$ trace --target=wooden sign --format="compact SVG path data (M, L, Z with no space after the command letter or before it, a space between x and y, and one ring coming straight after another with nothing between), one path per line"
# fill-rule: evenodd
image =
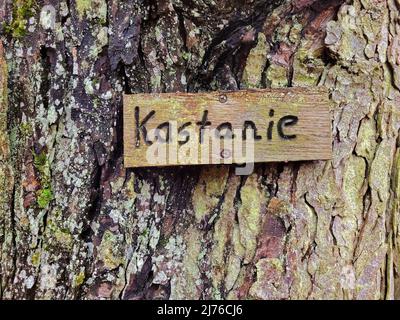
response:
M330 102L327 89L319 88L300 88L251 90L231 92L219 92L188 94L184 93L138 94L124 96L124 155L125 167L141 167L233 163L241 164L246 163L311 160L326 160L331 158L332 148Z

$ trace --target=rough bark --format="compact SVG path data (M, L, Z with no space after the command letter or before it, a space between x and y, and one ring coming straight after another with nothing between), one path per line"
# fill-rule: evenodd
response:
M157 298L208 299L400 299L399 252L400 151L399 147L400 49L399 0L393 0L270 0L109 0L2 0L0 4L1 37L0 52L0 297L38 299L153 299ZM228 90L258 87L312 86L328 86L335 106L333 111L334 157L332 161L258 165L255 173L247 177L236 177L232 167L213 167L136 170L124 169L122 159L122 93Z

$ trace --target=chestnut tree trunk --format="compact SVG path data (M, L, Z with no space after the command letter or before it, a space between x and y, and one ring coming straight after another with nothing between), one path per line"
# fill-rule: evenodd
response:
M400 155L400 0L115 0L0 0L0 299L400 299L399 253ZM189 92L287 87L291 86L325 86L329 88L333 105L333 161L256 164L255 173L246 177L236 176L233 166L216 166L139 169L125 169L123 163L122 117L122 93Z

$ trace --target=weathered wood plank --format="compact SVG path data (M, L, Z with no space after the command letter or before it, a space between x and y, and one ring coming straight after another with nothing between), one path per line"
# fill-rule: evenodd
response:
M165 166L228 163L293 161L306 160L325 160L331 158L332 150L330 103L327 90L323 88L290 88L282 89L251 90L231 92L217 92L192 94L188 93L140 94L124 96L124 157L126 167Z

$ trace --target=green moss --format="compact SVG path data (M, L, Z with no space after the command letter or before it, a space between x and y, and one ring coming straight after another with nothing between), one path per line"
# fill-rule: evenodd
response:
M37 168L45 165L47 160L46 153L44 152L39 153L41 154L34 154L34 163Z
M43 209L46 208L53 199L53 194L51 189L42 189L37 192L37 203L39 207L39 208Z
M322 60L323 51L319 49L316 50L312 48L312 44L305 42L301 45L303 46L296 54L294 58L294 63L293 86L316 86L324 70L324 63Z
M104 25L106 24L107 16L107 5L105 0L76 0L76 9L80 18L82 18L85 16L90 19L97 19L100 23L100 25Z
M13 4L13 8L12 21L10 24L4 23L4 28L5 32L9 34L15 38L20 38L26 35L27 25L29 18L33 17L35 13L35 10L37 6L36 0L14 0Z
M7 84L8 70L6 62L4 58L3 57L3 48L4 47L0 46L0 98L0 118L1 120L6 119L7 113L7 99L8 91ZM0 127L4 130L6 122L2 121L1 123L0 121Z
M271 259L269 260L269 264L276 270L281 273L285 272L284 271L284 267L283 264L281 260L274 258L276 259Z
M39 266L40 262L40 256L41 256L39 251L38 251L34 253L31 258L32 264L32 265L36 267Z
M240 197L242 203L238 211L239 224L240 230L240 242L245 248L245 263L251 261L255 253L257 242L257 238L260 230L261 218L261 209L263 205L264 198L259 188L256 175L250 176L241 190Z
M342 215L346 216L350 214L357 215L361 214L363 206L363 191L362 193L365 178L366 168L366 163L364 159L360 157L352 156L346 161L345 169L343 176L343 190L347 190L344 194L344 200L346 205L346 209Z
M98 249L98 255L100 260L103 261L105 268L112 270L116 268L124 263L124 257L119 247L121 239L110 231L107 230L104 234L100 245Z
M378 193L380 200L384 203L388 200L390 193L390 178L389 174L392 163L393 156L392 153L392 145L388 140L384 140L377 149L376 154L371 166L371 170L369 178L369 183L370 187ZM377 205L376 209L377 213L381 215L384 214L385 208L384 205L379 207Z
M189 61L191 57L191 53L184 51L182 54L182 58L187 61Z
M376 149L377 145L376 138L376 132L375 121L366 119L362 121L359 131L357 142L356 151L357 155L361 156L367 159L370 164L374 156Z
M49 204L54 198L51 186L51 178L50 167L46 152L42 151L39 155L34 153L34 165L40 176L41 188L37 192L37 201L38 207L42 209L46 208Z
M8 109L7 102L7 67L5 62L3 58L3 48L0 42L0 103L0 162L1 162L8 158L9 150L9 138L7 132L7 113ZM1 170L0 173L0 183L5 177L1 175Z
M224 191L229 172L228 167L216 167L210 167L202 171L201 175L199 179L199 183L194 191L193 196L193 207L196 219L199 224L205 216L211 213L213 209L217 206Z
M288 80L287 69L284 67L276 64L272 64L268 69L266 73L266 75L267 81L270 86L274 88L281 87L286 87L288 84Z
M64 228L62 224L62 221L58 220L49 219L47 223L47 227L46 232L48 232L60 245L68 250L71 250L73 245L73 237L68 229Z
M22 123L20 126L20 133L22 137L27 137L32 135L33 133L33 128L31 124L29 123Z
M262 74L267 60L267 54L268 50L267 47L267 39L263 33L259 33L258 38L257 46L251 50L249 55L247 61L245 69L243 73L243 81L244 85L248 88L257 88L261 87Z
M75 276L74 281L73 287L74 285L74 287L78 287L83 284L83 283L85 279L85 274L84 272L80 272L79 274Z
M200 233L198 228L191 226L186 232L184 243L180 244L177 240L173 248L175 256L182 255L183 257L182 265L184 266L181 270L181 275L174 285L174 292L171 299L181 299L184 297L187 299L199 299L201 293L198 286L199 282L201 282L201 275L199 265L199 257L202 253L202 234ZM185 250L182 249L186 246Z
M92 2L91 0L77 0L76 3L76 8L78 12L81 17L85 14L86 10L89 10L91 8Z
M132 201L133 200L136 198L135 185L134 186L135 181L134 176L130 176L132 177L126 182L126 187L125 189L127 197Z

